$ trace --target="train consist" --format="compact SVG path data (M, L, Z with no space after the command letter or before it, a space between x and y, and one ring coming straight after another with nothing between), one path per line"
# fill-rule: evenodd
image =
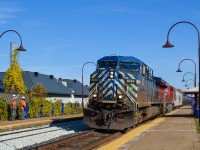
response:
M186 98L179 89L177 89L170 85L160 77L156 77L153 75L153 71L150 67L140 60L134 57L116 56L105 56L97 61L97 69L91 74L90 79L90 94L88 98L87 107L84 108L84 115L83 119L86 124L93 128L100 129L123 130L138 124L148 119L156 116L163 113L170 111L176 107L180 107Z

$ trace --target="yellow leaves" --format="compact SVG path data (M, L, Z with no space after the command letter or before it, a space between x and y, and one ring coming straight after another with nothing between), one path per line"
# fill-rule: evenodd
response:
M17 61L18 52L15 51L17 50L15 50L12 56L13 56L12 60L12 64L10 68L6 71L4 79L5 91L8 92L21 93L25 94L27 90L27 89L24 83L22 76L22 70Z
M45 88L41 83L38 83L33 87L32 88L28 95L29 95L30 98L34 97L39 98L46 98L46 94L47 92Z

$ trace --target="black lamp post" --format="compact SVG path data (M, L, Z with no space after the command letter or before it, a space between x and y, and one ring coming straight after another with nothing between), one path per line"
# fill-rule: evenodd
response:
M95 65L96 69L97 67L97 65L93 62L87 62L83 64L82 69L82 110L84 108L84 104L83 100L84 94L84 89L83 86L84 88L83 77L83 73L84 67L85 65L90 63Z
M184 59L179 63L178 70L175 72L182 72L180 68L181 63L186 60L189 60L193 62L195 66L195 70L194 81L194 87L196 87L196 63L191 59Z
M189 85L188 84L188 81L193 81L194 83L194 80L192 79L188 79L186 82L185 86Z
M184 78L186 74L192 74L195 78L195 75L191 72L187 72L183 75L183 79L182 82L185 82L185 79ZM195 85L195 84L194 83L194 85Z
M187 89L189 89L189 86L193 84L194 83L191 83L186 86L188 86Z
M163 48L170 48L175 46L171 44L169 40L169 36L170 32L174 26L176 26L178 24L188 24L192 26L196 29L198 38L198 57L199 71L199 83L200 81L200 36L198 28L192 23L187 21L182 21L178 22L171 26L168 32L167 37L167 41L165 45L164 44ZM200 95L200 84L198 84L198 91L199 95ZM198 97L199 105L200 103L200 96ZM200 124L200 116L199 118L199 126ZM199 117L200 115L200 110L199 112Z
M19 36L20 40L20 44L19 48L18 48L15 50L22 51L26 51L23 46L22 43L22 39L20 35L17 31L13 30L7 30L3 32L0 36L0 38L7 32L14 32Z

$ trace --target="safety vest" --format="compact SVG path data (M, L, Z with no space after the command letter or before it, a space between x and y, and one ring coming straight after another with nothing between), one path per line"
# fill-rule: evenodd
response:
M26 108L26 104L24 100L21 100L21 105L20 110L24 110Z
M12 108L16 108L16 104L17 105L15 100L13 101L12 102Z

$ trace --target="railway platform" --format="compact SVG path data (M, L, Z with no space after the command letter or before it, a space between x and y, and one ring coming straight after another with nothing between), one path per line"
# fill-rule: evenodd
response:
M0 124L0 132L11 131L13 130L26 128L30 127L34 127L44 125L57 123L67 121L79 119L82 119L83 115L84 114L73 114L69 115L56 116L48 117L34 118L22 120L8 121L1 121Z
M99 148L99 150L115 150L113 149L122 150L134 150L132 149L139 150L200 150L200 135L198 134L197 134L194 116L193 117L192 111L192 107L190 106L185 106L178 109L154 120L146 123L132 130L121 137L110 143Z

